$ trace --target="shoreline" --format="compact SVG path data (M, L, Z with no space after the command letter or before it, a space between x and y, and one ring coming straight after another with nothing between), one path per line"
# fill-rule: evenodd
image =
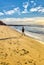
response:
M44 41L43 41L39 39L37 39L39 38L30 34L28 33L30 32L25 31L24 35L25 33L25 37L26 36L30 37L43 44L44 44ZM21 34L23 33L19 30L14 28L11 29L15 30ZM11 28L11 27L10 26L10 28Z

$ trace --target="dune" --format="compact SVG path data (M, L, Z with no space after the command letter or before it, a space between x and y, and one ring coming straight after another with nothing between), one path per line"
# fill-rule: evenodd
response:
M0 26L0 65L44 65L44 41L43 44L38 41L37 40L32 38L25 35L23 35L15 30L12 29L7 26Z

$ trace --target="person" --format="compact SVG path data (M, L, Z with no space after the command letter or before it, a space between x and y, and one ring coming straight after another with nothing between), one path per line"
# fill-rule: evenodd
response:
M24 25L22 28L22 33L24 36Z

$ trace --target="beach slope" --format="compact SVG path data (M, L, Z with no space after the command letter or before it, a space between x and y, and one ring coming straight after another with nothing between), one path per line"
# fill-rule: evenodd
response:
M0 26L0 65L44 65L44 41L43 44L36 40L32 38L25 35L25 36L15 30L12 29L6 26Z

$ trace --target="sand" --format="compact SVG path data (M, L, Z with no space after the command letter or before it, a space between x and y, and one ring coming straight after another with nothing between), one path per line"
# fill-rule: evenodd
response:
M15 30L12 29L8 27L4 26L0 26L0 65L44 65L44 41L43 44L38 41L37 40L32 38L25 35L23 35Z

